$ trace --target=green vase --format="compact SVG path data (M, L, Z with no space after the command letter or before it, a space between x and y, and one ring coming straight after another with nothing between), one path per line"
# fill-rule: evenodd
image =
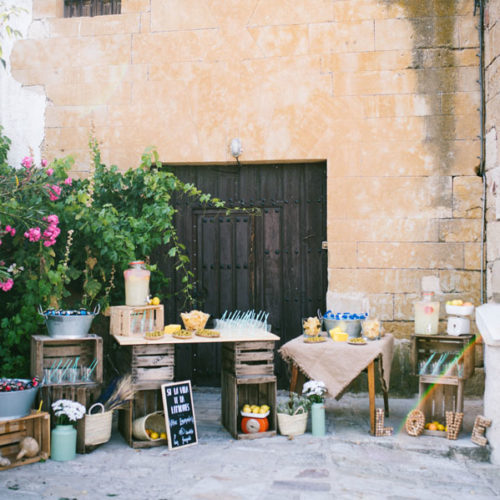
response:
M325 408L324 403L313 403L311 407L311 420L312 436L325 436L326 431L325 418Z
M57 461L68 461L74 459L76 455L77 430L71 425L58 425L51 431L51 459Z

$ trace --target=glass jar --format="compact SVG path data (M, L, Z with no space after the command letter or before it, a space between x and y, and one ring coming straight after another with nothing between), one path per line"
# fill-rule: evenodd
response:
M134 261L129 263L130 268L124 271L125 285L125 304L128 306L140 306L148 304L150 272L145 268L144 261Z
M415 302L415 334L423 334L434 335L438 333L439 311L439 302L434 300L434 292L423 292L423 297L421 301Z

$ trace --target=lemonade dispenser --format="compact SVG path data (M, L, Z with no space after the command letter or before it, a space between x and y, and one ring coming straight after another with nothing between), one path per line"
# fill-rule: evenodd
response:
M434 292L423 292L423 297L421 301L415 302L415 334L423 334L434 335L438 333L439 309L440 303L434 300Z
M130 268L124 271L125 285L125 304L128 306L139 306L146 305L148 301L149 290L150 272L145 268L144 261L134 261L129 263Z

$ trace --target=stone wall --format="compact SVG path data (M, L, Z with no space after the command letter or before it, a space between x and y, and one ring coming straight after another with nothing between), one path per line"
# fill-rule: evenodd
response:
M385 321L386 329L405 339L412 332L413 302L419 295L421 278L430 274L439 277L446 298L461 297L478 303L480 286L481 180L476 174L480 148L479 137L478 38L472 0L265 0L122 0L122 15L89 18L61 19L61 0L33 0L33 21L29 38L16 43L11 57L12 73L24 86L43 85L47 98L44 147L48 158L73 153L77 159L75 176L88 172L87 142L91 128L102 143L103 159L124 168L135 165L146 145L156 145L164 162L208 163L233 161L228 148L231 138L240 137L243 147L242 162L282 162L327 159L328 198L327 205L329 289L338 293L363 292L369 295L373 312Z

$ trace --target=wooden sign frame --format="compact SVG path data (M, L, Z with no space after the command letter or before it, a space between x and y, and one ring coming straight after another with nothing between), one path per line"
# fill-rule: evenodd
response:
M190 446L198 444L198 440L194 407L193 403L191 381L187 380L168 383L161 385L161 392L163 404L165 420L166 430L168 438L168 446L169 450ZM183 426L177 421L174 422L174 414L183 415L187 414L186 418L192 417L192 427L194 431L194 441L183 444L184 439L181 434L181 440L180 445L178 440L179 436L177 433L172 434L171 429L171 424L177 428L181 426L181 431ZM187 391L183 390L182 387L188 385ZM170 400L174 400L173 405ZM184 407L188 404L188 408Z

